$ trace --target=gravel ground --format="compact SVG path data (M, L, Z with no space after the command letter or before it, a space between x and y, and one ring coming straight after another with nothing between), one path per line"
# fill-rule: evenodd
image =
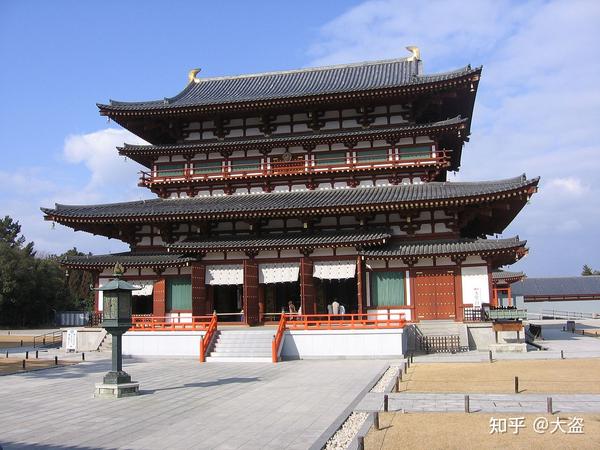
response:
M324 448L326 450L342 450L348 448L348 447L360 429L367 418L369 414L360 412L353 412L346 420L333 436L328 441ZM371 390L370 392L376 392L383 393L387 385L398 376L399 367L389 367Z
M377 383L371 390L370 392L383 393L386 386L394 379L398 376L399 367L389 367Z
M367 418L369 414L360 412L353 412L342 425L338 430L328 441L324 448L326 450L342 450L347 448L350 444L358 431Z

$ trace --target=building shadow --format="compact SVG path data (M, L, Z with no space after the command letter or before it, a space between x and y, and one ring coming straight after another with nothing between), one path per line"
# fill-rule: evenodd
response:
M149 394L153 394L160 391L166 391L190 388L205 388L209 387L226 385L231 384L239 384L256 382L262 380L257 377L242 378L238 377L231 377L210 381L202 382L186 383L179 386L175 386L163 388L151 389L140 389L140 394L143 395Z
M0 450L26 450L62 450L66 449L81 450L96 450L97 447L82 446L72 445L50 444L29 443L19 442L14 442L0 441Z

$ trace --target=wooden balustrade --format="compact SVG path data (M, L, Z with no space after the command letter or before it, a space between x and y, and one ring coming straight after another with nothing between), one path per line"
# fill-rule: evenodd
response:
M199 353L199 362L205 362L206 357L206 353L210 346L215 335L217 328L218 322L217 315L213 314L210 321L205 334L200 340Z
M278 360L278 356L279 350L284 333L286 329L287 318L286 314L282 314L280 318L279 324L276 333L272 342L272 362L277 364Z
M211 323L213 316L170 317L140 316L132 316L132 326L128 331L202 331L207 330Z
M397 328L403 328L406 324L405 314L392 312L385 316L376 313L360 314L323 314L305 315L287 314L287 329L294 330L316 330L353 329L374 329Z
M186 181L203 181L214 179L256 177L301 174L314 174L327 172L409 167L448 164L450 160L450 152L446 150L438 150L425 157L423 152L404 152L391 158L378 158L367 155L362 155L358 151L354 157L349 158L344 162L340 162L339 157L331 158L322 158L317 161L310 161L303 159L288 161L281 161L261 162L257 168L254 164L245 170L242 165L235 167L225 166L220 170L203 171L202 167L184 168L179 171L173 169L155 170L151 172L140 171L139 186L146 186L157 183L166 183ZM380 149L367 149L371 151Z

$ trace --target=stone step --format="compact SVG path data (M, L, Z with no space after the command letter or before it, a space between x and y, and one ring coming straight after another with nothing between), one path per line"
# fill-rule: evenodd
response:
M273 358L269 357L216 357L211 355L206 358L206 362L250 362L271 363Z
M236 339L222 338L218 337L214 342L217 344L226 344L241 345L247 343L253 345L264 345L269 344L273 341L273 337L269 337L264 339Z
M249 357L262 356L266 357L271 356L271 351L266 352L262 351L255 351L251 352L241 351L236 351L224 352L220 351L213 352L209 355L217 357L226 356L234 356L239 358L249 356Z
M274 335L274 330L225 330L227 331L219 330L217 332L212 351L206 358L207 361L234 362L271 362L271 347Z
M216 342L214 346L215 349L235 348L271 348L272 341L261 343L247 343L249 342L242 343L220 342Z

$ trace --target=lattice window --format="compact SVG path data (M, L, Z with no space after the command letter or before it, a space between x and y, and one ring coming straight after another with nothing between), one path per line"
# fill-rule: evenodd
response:
M426 159L432 157L432 150L431 146L427 145L419 146L403 147L398 149L399 153L399 159Z

